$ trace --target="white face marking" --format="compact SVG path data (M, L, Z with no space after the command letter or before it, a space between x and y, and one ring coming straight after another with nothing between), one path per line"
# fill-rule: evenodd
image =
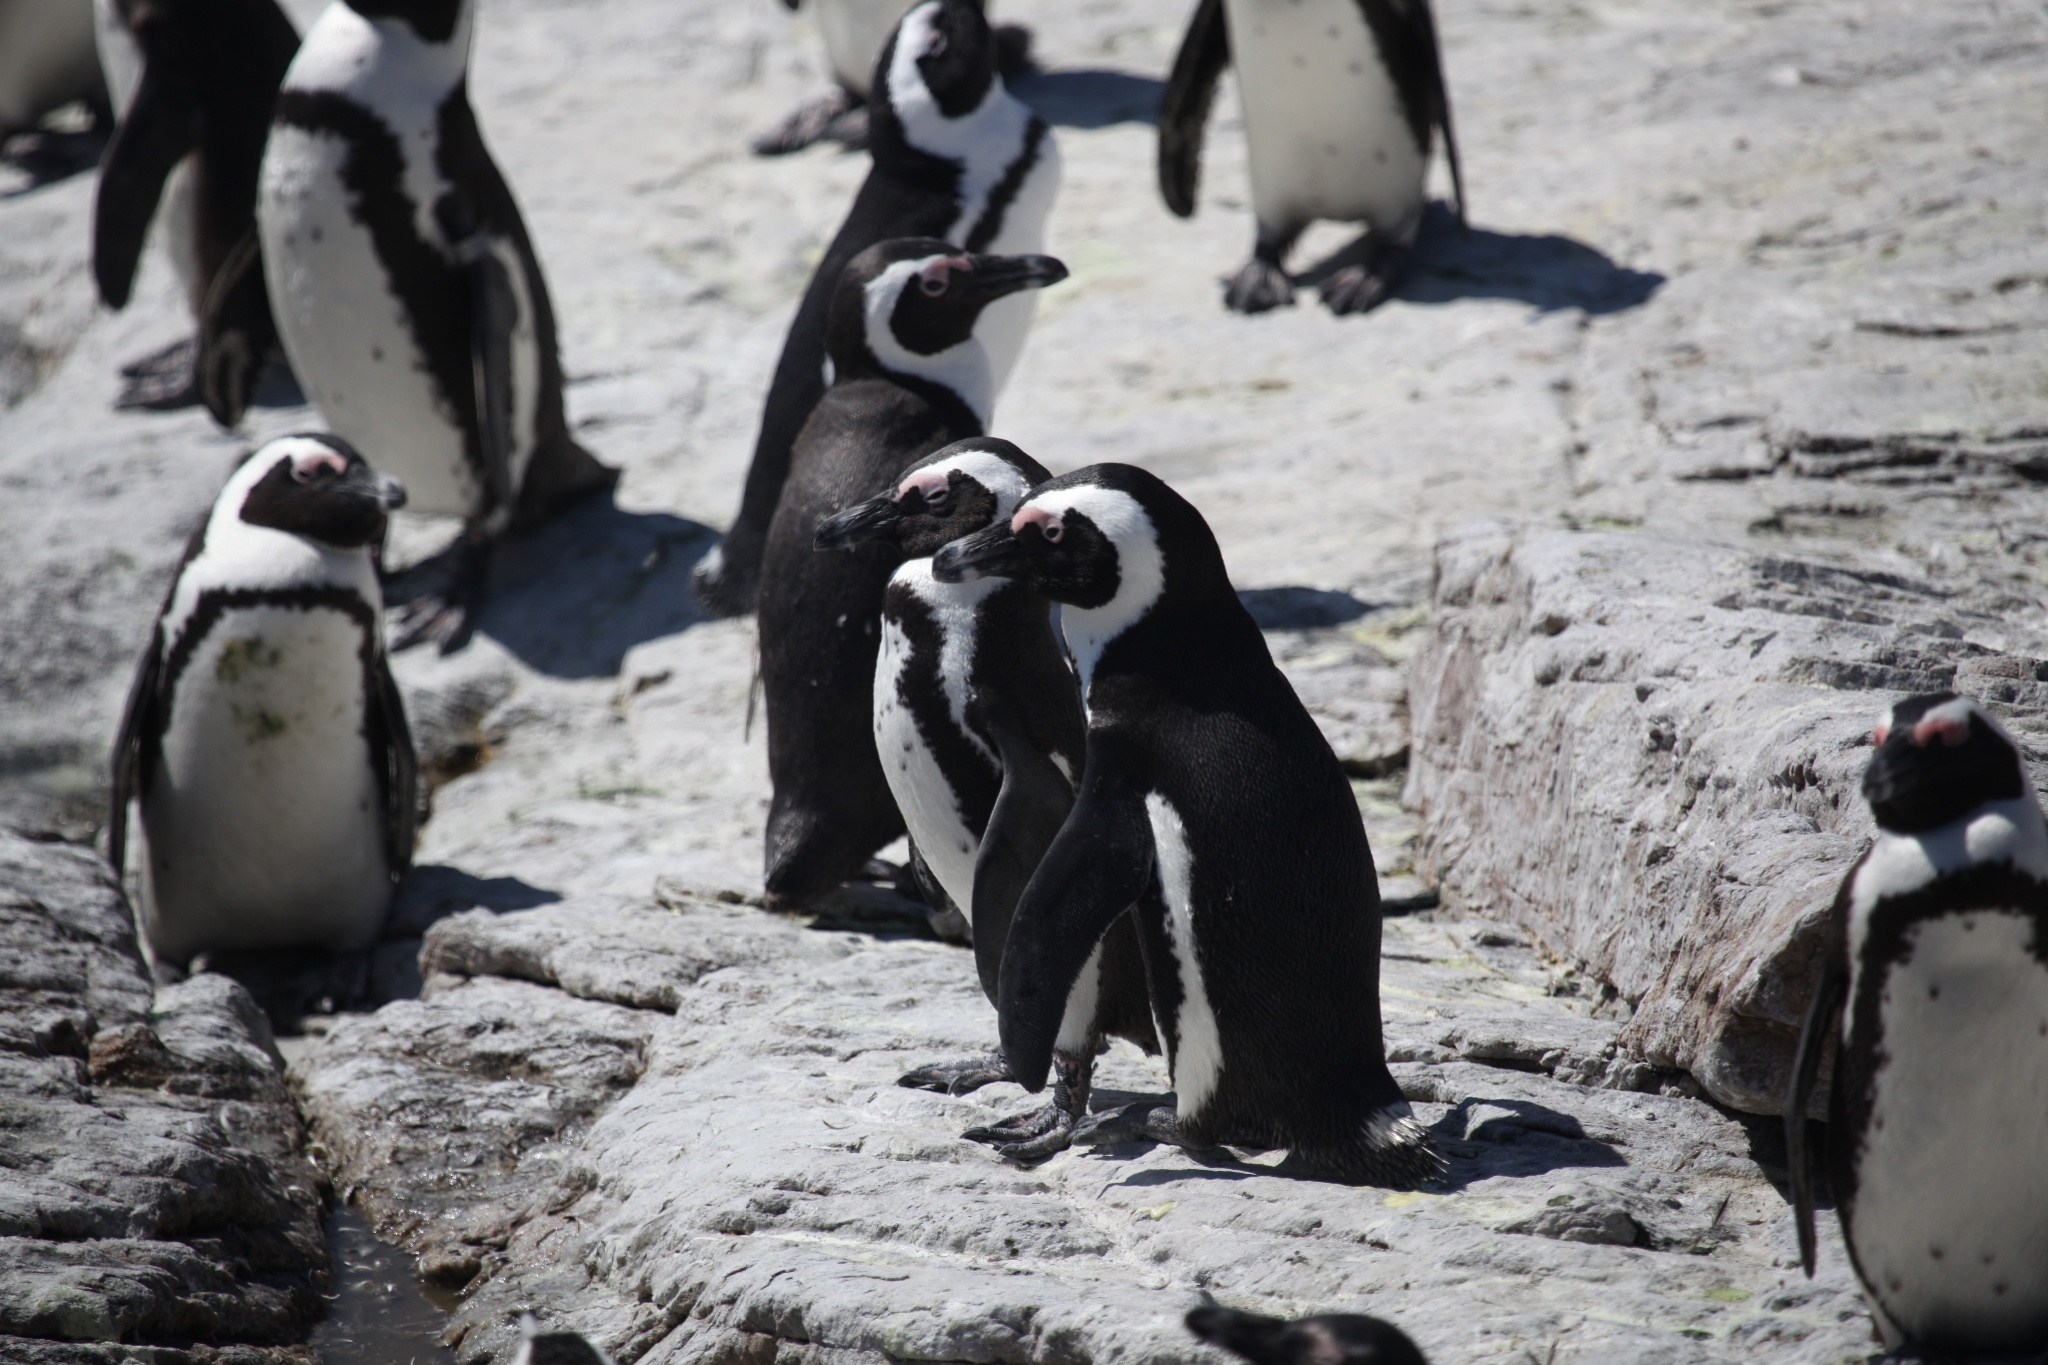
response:
M1963 1322L1982 1345L2020 1342L2048 1297L2048 1164L2038 1158L2044 1097L2048 1097L2048 970L2034 954L2034 924L2025 914L1990 909L1920 922L1909 931L1909 957L1889 969L1882 986L1883 1064L1874 1077L1872 1123L1862 1136L1858 1188L1848 1227L1872 1297L1905 1335L1927 1341Z
M1224 1066L1219 1030L1207 993L1198 953L1191 888L1192 855L1184 824L1166 796L1154 791L1146 796L1146 807L1155 842L1155 858L1167 911L1167 925L1183 994L1178 1026L1178 1044L1172 1063L1178 1114L1184 1123L1197 1117L1214 1093Z
M986 429L991 419L995 385L986 347L972 334L964 341L931 355L917 355L900 344L889 323L905 288L920 287L931 278L926 272L942 263L960 258L934 257L918 260L894 262L864 290L865 334L870 349L886 369L943 385L957 395L970 409Z
M933 492L948 486L950 473L957 472L979 484L994 496L997 504L991 524L1009 516L1029 492L1031 485L1021 471L998 456L983 450L969 450L915 471L899 483L896 500L901 501L913 487L928 499Z
M1013 530L1021 518L1059 518L1072 511L1084 515L1116 548L1119 576L1116 594L1101 607L1086 609L1063 603L1060 615L1062 629L1081 682L1085 702L1095 667L1105 646L1147 613L1163 591L1163 556L1151 518L1139 502L1124 492L1093 486L1057 489L1031 498L1012 519Z

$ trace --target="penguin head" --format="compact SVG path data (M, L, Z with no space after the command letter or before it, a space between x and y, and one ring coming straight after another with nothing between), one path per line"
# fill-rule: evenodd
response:
M345 0L348 8L367 19L398 21L412 29L419 39L432 44L444 44L457 35L458 26L466 29L470 0Z
M1943 693L1917 696L1896 703L1879 722L1873 735L1876 751L1863 778L1862 791L1881 830L1899 834L1920 834L1964 818L1988 802L2016 799L2030 790L2017 743L1998 721L1974 699Z
M874 541L892 545L909 558L927 557L952 541L1007 519L1035 485L1049 478L1046 470L1012 443L997 438L976 437L951 444L910 467L891 490L820 521L813 544L817 550L848 550Z
M336 549L358 549L382 540L389 511L404 506L406 491L396 478L374 471L350 444L325 433L303 433L270 440L244 463L222 498L242 523L295 535Z
M1320 1315L1289 1321L1229 1309L1211 1304L1191 1311L1186 1318L1187 1327L1203 1342L1224 1348L1258 1365L1427 1365L1419 1348L1399 1329L1379 1319L1360 1315Z
M827 347L835 382L882 373L913 376L948 387L986 424L993 404L994 382L987 353L974 336L974 325L987 305L1016 292L1046 287L1067 277L1065 265L1044 255L1003 256L965 252L935 238L899 238L875 244L854 257L843 270L828 317Z
M871 132L878 132L885 141L906 142L922 150L937 151L944 141L932 138L942 124L960 120L978 111L1001 82L997 69L997 41L978 0L925 0L906 13L880 52L872 84Z
M575 1331L541 1332L533 1315L528 1313L521 1316L522 1342L513 1365L614 1365L609 1355Z

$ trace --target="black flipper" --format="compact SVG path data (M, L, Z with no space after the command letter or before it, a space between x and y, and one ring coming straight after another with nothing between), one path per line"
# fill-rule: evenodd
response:
M1811 1157L1806 1142L1809 1104L1828 1041L1836 1036L1839 1015L1848 985L1844 930L1849 892L1855 874L1852 870L1833 906L1819 977L1802 1029L1784 1104L1784 1117L1790 1185L1802 1265L1809 1279L1815 1274L1816 1241Z
M515 495L512 473L514 379L511 337L520 316L511 273L521 268L516 248L509 239L479 231L457 245L469 293L472 374L485 479L495 508L511 509Z
M197 147L201 133L201 106L191 86L166 69L173 64L147 60L134 98L105 154L99 177L94 208L93 265L101 298L117 311L128 302L142 249L165 183L174 166Z
M1441 129L1453 187L1454 205L1461 228L1466 225L1466 201L1448 94L1430 0L1357 0L1395 83L1417 147L1429 147L1432 129Z
M1003 954L997 1003L1002 1048L1019 1083L1034 1093L1044 1087L1069 994L1094 948L1119 915L1146 893L1153 877L1155 846L1141 795L1125 774L1128 764L1115 740L1091 733L1079 799L1018 901Z
M145 735L152 729L162 675L163 645L161 624L153 624L149 643L138 664L113 748L107 825L108 837L108 858L118 877L125 873L125 850L129 804L148 786L143 749Z
M1075 805L1071 784L1049 757L1030 744L1007 706L985 693L978 693L974 705L997 744L1003 779L979 847L974 870L971 915L976 963L981 982L991 1002L999 1001L1000 973L1012 919L1027 886Z
M1216 87L1231 58L1223 0L1199 0L1170 73L1158 116L1158 179L1163 201L1175 216L1190 217L1195 211L1205 130Z
M387 858L394 875L405 872L412 865L418 822L418 762L401 695L386 658L380 651L372 669L375 680L366 697L365 730L383 803Z
M252 224L221 264L210 283L200 312L197 377L203 399L214 420L225 428L236 428L245 414L266 362L281 346L271 310L256 227Z

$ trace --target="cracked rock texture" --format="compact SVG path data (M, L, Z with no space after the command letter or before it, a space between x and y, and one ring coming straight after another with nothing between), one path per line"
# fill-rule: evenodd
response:
M88 850L0 831L0 1360L37 1365L179 1365L206 1360L264 1365L309 1360L298 1343L323 1311L333 1269L321 1231L320 1175L301 1155L304 1136L265 1017L239 984L207 973L153 993L126 904L105 863Z
M624 471L616 506L586 506L504 549L479 638L459 656L396 661L435 790L418 860L383 945L351 961L242 970L278 1019L314 1015L293 1051L293 1087L336 1184L463 1304L452 1324L468 1360L506 1359L516 1307L585 1326L628 1361L1197 1360L1176 1320L1201 1287L1242 1308L1373 1311L1401 1320L1440 1364L1850 1360L1871 1344L1837 1241L1813 1283L1794 1272L1771 1127L1694 1093L1764 1109L1800 986L1799 924L1858 844L1855 739L1888 691L1951 677L2004 703L2031 743L2044 539L2048 14L2006 1L1439 0L1472 206L1469 237L1434 211L1397 296L1366 319L1334 319L1313 303L1248 321L1221 310L1219 281L1251 246L1243 141L1226 80L1194 220L1171 219L1152 193L1153 107L1187 12L1185 0L996 0L998 16L1031 24L1045 71L1019 88L1057 123L1067 173L1049 244L1066 263L993 426L1058 471L1109 458L1148 465L1202 507L1277 654L1355 777L1387 895L1421 905L1438 877L1450 908L1390 923L1384 993L1395 1065L1455 1167L1435 1196L1292 1184L1251 1163L1132 1148L1013 1171L955 1134L1025 1103L1013 1086L954 1100L893 1087L907 1064L987 1049L994 1031L964 953L919 937L772 921L752 909L767 791L761 729L747 730L754 626L699 618L686 574L732 510L786 319L863 170L830 148L761 162L746 141L823 83L810 32L767 0L483 0L469 88L487 139L521 201L553 287L578 438ZM186 332L167 262L152 250L124 313L95 310L87 260L92 184L0 166L0 700L0 816L42 836L90 839L127 677L184 541L249 442L318 422L305 408L260 407L231 435L195 412L111 413L119 365ZM105 1027L0 1052L55 1103L190 1117L268 1101L167 1095L187 1033L177 990L152 999L130 949L44 937ZM1122 1050L1103 1059L1104 1098L1162 1089L1158 1069ZM127 1086L78 1079L99 1037ZM448 529L401 518L399 560ZM44 1344L35 1359L104 1361L99 1346ZM89 1245L51 1232L25 1244L45 1258ZM1349 236L1324 226L1303 243L1305 263ZM126 1279L78 1301L117 1313ZM1403 760L1430 827L1402 808ZM192 1019L247 1013L194 998Z

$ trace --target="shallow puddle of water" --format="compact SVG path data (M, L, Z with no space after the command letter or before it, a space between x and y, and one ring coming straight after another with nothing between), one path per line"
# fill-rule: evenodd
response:
M413 1257L376 1239L365 1219L353 1209L341 1206L327 1219L326 1231L337 1265L336 1293L326 1319L316 1327L310 1340L323 1365L453 1365L455 1354L439 1341L447 1322L446 1315L427 1298L416 1278Z

